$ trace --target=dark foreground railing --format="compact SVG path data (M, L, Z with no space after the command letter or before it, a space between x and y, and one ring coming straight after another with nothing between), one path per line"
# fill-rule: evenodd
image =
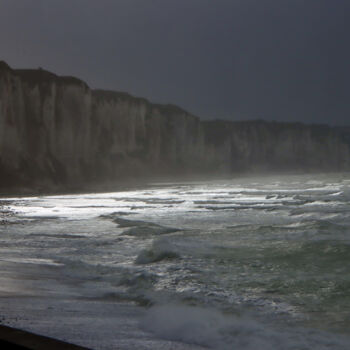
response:
M34 334L29 332L5 326L0 326L0 349L7 349L30 350L92 350L87 348L61 341L51 338Z

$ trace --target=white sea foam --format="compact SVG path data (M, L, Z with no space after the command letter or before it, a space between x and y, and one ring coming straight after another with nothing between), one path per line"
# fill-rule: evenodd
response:
M215 349L294 349L348 349L347 339L337 339L336 333L348 327L349 281L346 269L349 252L350 213L349 196L349 182L334 180L331 176L317 177L304 176L257 179L235 179L227 181L163 185L140 190L100 194L91 194L8 199L5 207L13 213L3 218L0 240L0 253L3 269L0 274L1 281L18 278L15 290L25 290L29 285L31 295L45 295L59 295L62 300L77 297L73 301L80 305L81 299L120 302L131 302L144 305L164 303L150 309L141 327L154 334L147 339L171 339L169 349L173 341L179 341ZM308 331L305 321L333 332L327 335L319 331ZM249 311L250 318L235 317L238 309L242 315ZM290 329L280 326L288 320ZM125 349L133 348L127 340ZM77 323L82 314L76 314Z
M181 257L179 253L176 249L170 242L169 240L165 239L159 239L152 243L152 248L142 250L137 257L135 261L136 264L146 264L156 262L167 259L173 259Z
M0 261L12 262L15 263L27 264L46 265L59 266L63 266L63 264L57 262L51 259L30 258L22 258L18 257L16 258L12 257L14 258L0 258Z

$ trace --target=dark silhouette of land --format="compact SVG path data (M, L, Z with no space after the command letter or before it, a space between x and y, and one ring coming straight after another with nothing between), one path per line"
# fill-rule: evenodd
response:
M25 331L1 325L0 328L0 345L1 349L31 350L90 350L87 348L75 345L47 337L38 335Z

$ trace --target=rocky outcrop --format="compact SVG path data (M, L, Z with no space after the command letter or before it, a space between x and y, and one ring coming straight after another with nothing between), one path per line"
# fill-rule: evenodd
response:
M0 63L0 188L7 189L25 187L51 188L55 185L65 188L72 186L81 187L106 181L118 181L132 177L162 176L186 174L201 174L252 171L307 170L345 170L349 168L349 133L339 131L326 126L308 126L300 124L289 124L258 122L236 122L218 121L202 122L196 117L176 106L152 104L145 99L137 98L125 93L90 89L83 81L72 77L60 77L44 70L13 70L5 62Z

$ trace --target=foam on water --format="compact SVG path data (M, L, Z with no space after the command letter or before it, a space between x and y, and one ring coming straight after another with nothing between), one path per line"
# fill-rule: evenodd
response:
M176 251L176 247L174 247L168 239L159 239L154 241L151 248L149 249L142 250L137 257L135 261L136 264L145 264L157 262L167 259L174 259L180 257L180 253Z
M29 258L22 258L18 257L16 258L0 258L0 261L3 261L17 263L27 264L46 265L58 266L62 266L62 264L58 263L53 260L49 259Z
M78 304L80 299L114 302L131 302L140 305L152 305L141 324L142 329L159 338L217 349L343 349L348 340L338 337L337 333L346 333L350 320L350 279L347 270L350 247L350 179L345 175L288 176L191 183L154 185L142 190L107 193L3 199L6 206L0 238L0 260L5 268L0 278L14 282L11 292L29 287L32 296L39 295L57 295L64 303L73 298Z

